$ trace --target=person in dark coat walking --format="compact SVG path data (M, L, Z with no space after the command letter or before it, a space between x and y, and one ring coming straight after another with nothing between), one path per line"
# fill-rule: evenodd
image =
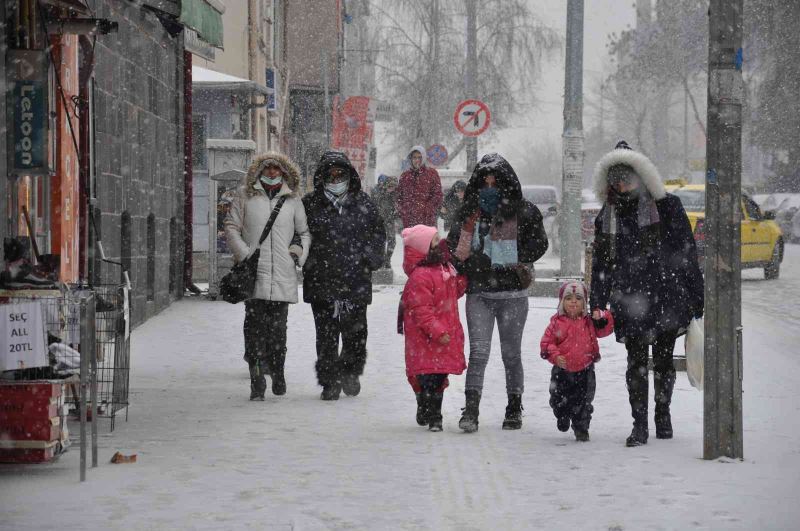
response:
M457 180L452 186L445 196L440 211L440 216L444 222L444 227L445 231L449 231L452 224L459 211L463 201L466 188L466 183L461 180Z
M386 250L385 255L384 268L391 268L391 260L396 244L396 235L395 226L398 216L395 203L398 184L397 177L381 175L378 180L378 182L372 191L372 198L385 225L386 237Z
M313 243L303 269L304 276L303 293L304 301L311 304L315 321L317 358L316 369L319 384L323 387L321 398L325 400L337 400L341 391L352 397L360 392L359 376L363 373L367 355L367 307L372 301L371 273L381 267L384 261L385 232L384 223L371 199L361 188L361 181L357 172L343 152L329 151L322 155L314 176L314 190L302 198ZM342 340L341 354L338 347L340 335Z
M520 183L511 165L500 155L493 153L484 156L475 167L466 189L464 202L448 235L448 245L453 251L456 266L468 279L466 310L470 349L465 388L466 406L458 427L467 432L476 432L485 370L489 357L494 326L497 322L505 371L508 400L503 429L520 429L522 424L523 369L521 355L521 339L528 311L528 289L533 277L533 263L546 252L548 244L540 210L522 196Z
M595 318L609 306L615 318L615 334L618 342L624 343L628 354L626 378L633 420L633 431L626 441L627 447L646 444L648 437L648 349L652 346L655 398L655 415L656 437L665 439L673 437L670 406L675 379L673 351L676 338L684 334L691 319L703 315L704 286L690 223L679 198L666 192L657 169L645 155L634 151L623 141L598 162L595 171L595 191L603 206L595 221L595 235L593 255L590 304Z

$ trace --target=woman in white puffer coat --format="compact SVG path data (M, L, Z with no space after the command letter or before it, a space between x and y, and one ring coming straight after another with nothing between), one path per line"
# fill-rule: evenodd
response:
M287 391L284 374L288 305L298 301L296 267L302 267L308 255L311 239L303 204L297 193L301 171L289 158L280 153L270 152L255 158L233 200L224 224L228 244L237 263L253 253L271 213L283 199L283 204L268 235L261 245L254 294L245 303L244 337L245 341L245 359L249 364L251 383L251 400L263 400L266 387L265 374L272 376L272 394L283 395ZM292 244L296 233L299 237L301 245Z

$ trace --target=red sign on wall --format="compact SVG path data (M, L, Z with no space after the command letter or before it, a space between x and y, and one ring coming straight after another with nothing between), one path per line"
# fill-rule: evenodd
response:
M358 172L362 179L366 172L368 160L368 151L373 139L374 127L374 113L370 110L371 102L369 97L361 96L350 97L341 102L337 95L334 99L333 111L331 148L344 152L348 157Z

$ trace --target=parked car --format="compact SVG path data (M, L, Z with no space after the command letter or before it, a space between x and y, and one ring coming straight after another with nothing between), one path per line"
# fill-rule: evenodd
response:
M521 185L523 197L537 206L545 218L556 215L559 202L557 189L553 186L537 185Z
M778 279L780 271L780 267L784 254L784 235L775 220L775 212L770 210L763 212L756 202L745 193L742 193L741 250L741 268L764 268L765 279ZM689 218L701 260L705 253L705 184L694 184L696 185L668 186L669 192L680 198Z

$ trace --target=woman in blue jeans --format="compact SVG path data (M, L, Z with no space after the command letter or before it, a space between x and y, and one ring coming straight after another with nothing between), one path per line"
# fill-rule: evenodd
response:
M458 426L466 432L476 432L485 370L489 357L494 326L497 321L508 397L503 429L520 429L522 424L523 367L521 357L521 339L528 311L527 289L533 278L533 263L544 254L548 246L542 215L537 207L523 197L519 181L511 165L499 154L488 154L476 165L466 189L463 204L447 237L458 268L468 279L466 310L470 350L465 389L466 405Z

